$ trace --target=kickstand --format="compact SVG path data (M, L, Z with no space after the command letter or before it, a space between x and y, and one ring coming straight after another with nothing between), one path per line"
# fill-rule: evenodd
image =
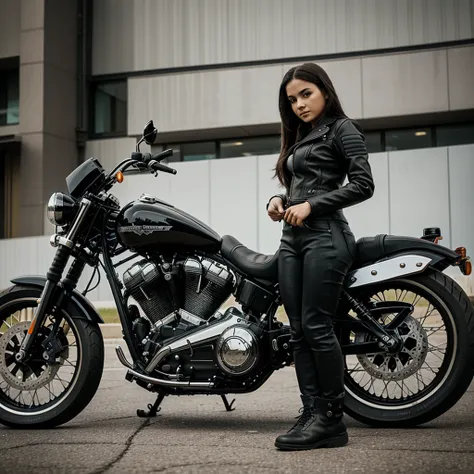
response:
M147 409L148 407L148 411L143 410L139 409L137 411L137 416L143 418L148 418L155 417L158 412L161 411L160 405L166 395L165 391L159 390L157 398L154 404L148 404Z
M227 411L229 412L235 410L235 408L233 408L233 405L235 401L235 399L234 398L230 404L229 405L228 399L227 401L226 395L221 395L221 397L225 406L226 410Z

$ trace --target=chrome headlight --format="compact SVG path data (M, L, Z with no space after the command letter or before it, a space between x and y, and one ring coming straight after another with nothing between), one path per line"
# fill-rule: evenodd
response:
M74 200L69 195L62 193L58 192L53 194L49 200L48 204L47 213L47 217L50 222L54 225L59 226L63 226L69 223L73 216L76 210L76 204Z

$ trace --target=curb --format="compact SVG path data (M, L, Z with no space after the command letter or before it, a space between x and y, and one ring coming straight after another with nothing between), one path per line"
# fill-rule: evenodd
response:
M103 338L106 339L118 339L122 341L123 340L122 331L122 327L120 323L109 323L105 324L100 324L99 326L101 330Z

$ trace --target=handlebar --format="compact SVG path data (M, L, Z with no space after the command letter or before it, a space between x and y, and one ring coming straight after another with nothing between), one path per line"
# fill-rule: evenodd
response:
M168 173L175 175L177 172L176 170L160 163L164 159L173 155L173 149L168 149L156 154L136 152L131 153L131 160L138 162L134 165L139 169L148 169L155 172L160 171Z
M149 153L133 152L130 157L130 158L123 161L118 165L107 175L106 182L104 186L104 190L107 191L117 182L117 173L120 172L125 173L128 168L133 167L140 171L149 170L155 174L160 171L175 175L177 174L177 170L162 164L158 162L174 154L172 149L168 149L153 155Z
M152 159L148 164L148 168L154 171L161 171L169 173L174 175L177 174L177 170L169 167L160 163L157 161Z

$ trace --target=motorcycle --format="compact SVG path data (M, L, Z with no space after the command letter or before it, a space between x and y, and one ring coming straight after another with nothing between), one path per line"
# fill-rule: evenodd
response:
M50 428L70 421L88 405L99 387L104 363L104 345L99 325L104 321L86 297L100 266L110 283L131 361L120 346L115 347L119 361L127 368L126 379L157 395L155 403L136 413L142 417L155 416L167 395L213 394L221 396L227 410L234 410L226 395L256 391L275 371L293 364L289 327L277 313L281 305L277 275L277 255L263 255L249 249L232 236L218 234L202 222L170 204L147 194L123 207L109 190L130 172L177 173L160 161L172 155L172 149L154 155L140 152L140 143L153 144L158 132L150 120L132 155L107 174L95 157L85 161L66 178L68 193L53 193L48 204L48 218L56 228L50 244L58 250L45 277L23 276L11 280L13 286L0 293L0 423L14 428ZM462 246L453 251L438 244L441 234L439 228L426 228L421 238L380 235L362 238L357 242L357 256L344 284L334 325L345 359L345 411L350 416L368 425L406 427L428 422L450 409L466 391L473 377L474 343L474 311L467 295L455 281L442 272L450 266L457 266L464 275L471 274L471 262ZM84 292L77 291L78 282L87 264L95 270ZM224 304L232 295L237 304L226 308ZM120 279L117 268L128 263Z

